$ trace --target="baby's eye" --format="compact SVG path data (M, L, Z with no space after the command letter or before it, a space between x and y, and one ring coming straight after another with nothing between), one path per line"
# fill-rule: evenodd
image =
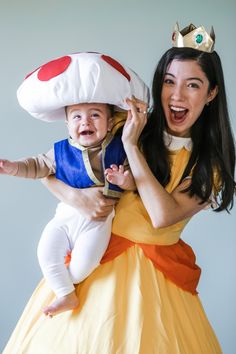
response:
M77 120L81 119L81 115L75 115L74 117L73 115L73 120Z
M99 113L92 113L91 116L93 118L98 118L99 117Z

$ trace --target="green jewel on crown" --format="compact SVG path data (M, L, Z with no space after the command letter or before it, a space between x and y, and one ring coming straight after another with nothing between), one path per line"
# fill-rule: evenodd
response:
M203 40L203 35L201 34L197 34L195 40L197 44L201 44Z

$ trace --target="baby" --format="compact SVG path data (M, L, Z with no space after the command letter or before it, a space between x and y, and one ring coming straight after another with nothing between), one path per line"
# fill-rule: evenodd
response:
M101 92L104 86L100 86L100 100L96 96L94 103L86 102L78 97L77 103L61 107L65 113L65 119L69 134L69 138L55 143L53 148L48 153L16 161L0 160L0 173L21 177L34 178L41 178L54 174L59 179L71 186L77 188L87 188L97 186L104 186L104 194L109 197L119 198L123 190L135 190L135 183L127 163L124 149L120 137L110 133L114 123L115 107L112 103L116 103L116 99L108 99L108 103L104 103L105 97L101 100ZM42 310L46 315L53 316L61 312L74 309L78 306L79 300L76 294L74 285L84 280L99 264L109 242L114 211L109 215L105 221L94 221L86 219L75 209L64 203L59 203L54 218L46 225L38 246L38 258L44 276L56 296L55 301ZM90 63L95 62L97 67L102 68L103 62L101 64L97 54L89 54L86 59ZM26 91L23 83L18 92L18 98L20 103L24 102ZM75 80L71 78L63 81L63 87L69 84L74 88L76 87ZM87 76L80 83L80 87L89 83L90 89L94 90ZM100 81L108 73L103 69L100 73ZM118 93L124 87L116 81ZM44 69L48 66L55 69L51 62L42 67ZM57 86L61 79L57 77ZM50 119L53 111L49 110ZM111 76L108 85L112 84ZM32 80L31 75L26 80ZM50 95L46 95L50 102ZM32 99L26 98L31 103ZM143 90L147 90L144 84ZM89 96L89 89L86 94ZM39 103L42 98L38 98Z
M106 149L106 159L115 163L105 172L111 175L113 171L113 180L120 188L128 190L135 190L135 185L131 173L124 168L125 156L121 141L117 136L113 138L110 132L112 125L111 107L105 104L89 104L84 103L66 107L67 117L67 124L70 138L56 143L53 149L46 154L18 161L0 160L0 173L22 177L41 178L53 174L71 186L82 188L93 186L93 179L97 185L104 185L104 170L102 162L102 153ZM58 207L55 217L48 223L43 232L38 248L38 256L40 265L45 278L56 295L57 300L43 310L45 314L52 316L60 312L78 307L78 300L73 285L82 281L98 266L110 239L112 219L115 213L110 214L105 221L93 221L86 219L70 206L61 203ZM118 197L121 190L109 184L105 195ZM71 260L67 268L65 264L65 257L71 253Z

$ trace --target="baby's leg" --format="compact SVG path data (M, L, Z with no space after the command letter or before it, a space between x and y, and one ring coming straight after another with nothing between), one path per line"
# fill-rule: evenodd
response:
M112 212L105 221L99 221L84 220L84 227L81 228L81 232L78 238L75 243L74 247L71 254L71 261L68 269L70 273L71 278L74 284L76 284L84 280L93 270L99 266L101 259L107 248L110 238L111 234L111 230L112 220L114 216L114 212Z
M52 316L63 311L74 309L78 306L79 301L74 290L74 286L65 263L65 257L71 249L65 228L61 225L60 225L56 219L52 219L47 225L44 230L38 246L38 256L40 265L44 276L57 298L51 305L43 309L43 312L47 315Z

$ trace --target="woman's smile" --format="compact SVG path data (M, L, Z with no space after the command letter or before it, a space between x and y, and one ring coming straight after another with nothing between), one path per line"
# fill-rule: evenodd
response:
M170 106L171 116L172 121L177 123L182 123L186 118L188 111L188 109L181 107Z

